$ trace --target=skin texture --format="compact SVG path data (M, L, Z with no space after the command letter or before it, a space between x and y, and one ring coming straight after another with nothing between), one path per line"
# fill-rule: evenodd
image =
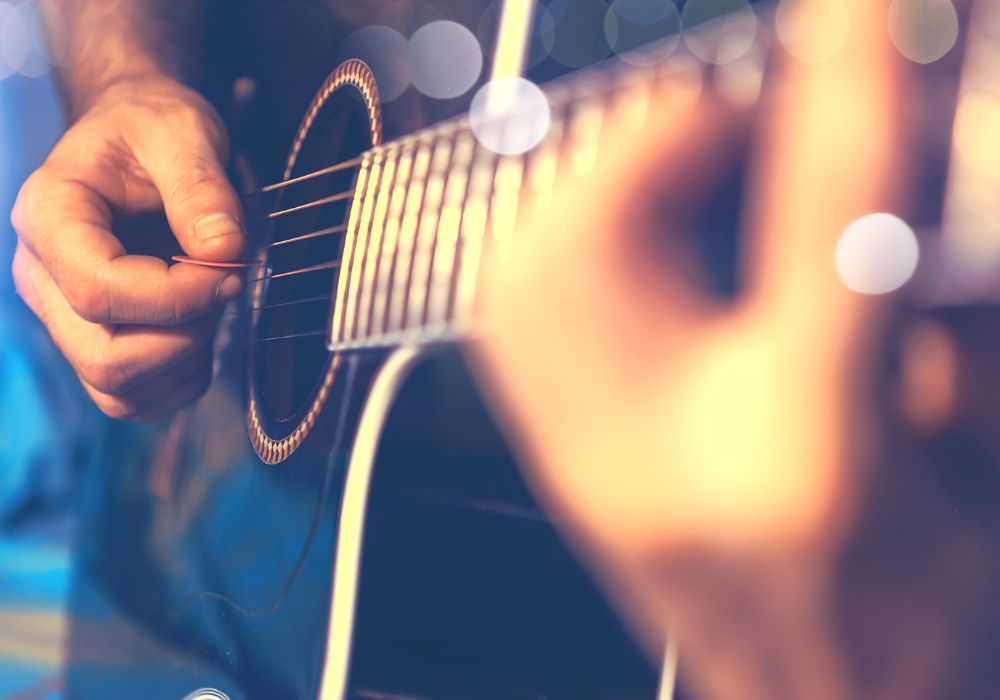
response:
M239 201L223 170L228 151L224 129L214 109L200 96L184 86L174 51L183 47L173 37L194 26L191 17L138 0L111 0L97 4L83 0L54 0L46 7L58 9L70 28L66 68L60 75L71 125L42 166L23 184L10 218L19 238L12 271L18 292L46 326L92 398L105 413L117 418L155 419L171 413L204 393L211 377L211 342L221 305L239 294L243 283L237 275L188 264L169 266L158 258L129 254L116 234L123 219L150 213L164 212L170 231L191 258L228 262L240 258L245 245ZM152 227L139 238L144 245L159 233Z
M642 124L627 110L611 116L610 143L590 175L563 178L549 208L526 214L512 261L491 270L484 303L494 332L473 350L498 415L518 445L538 493L651 650L658 650L668 620L682 635L682 662L701 697L711 700L992 698L990 649L1000 616L982 604L1000 592L967 583L1000 580L988 553L997 551L995 507L960 522L932 518L958 511L925 470L933 436L960 413L974 425L995 410L995 387L975 380L967 397L953 383L965 365L949 335L936 322L915 326L904 337L899 391L887 391L880 380L893 301L855 296L836 280L832 252L838 235L853 219L879 210L905 214L899 58L887 43L886 0L849 0L851 38L835 57L815 67L786 61L765 123L756 123L736 105L686 86L666 85ZM180 83L184 70L172 48L194 23L146 0L55 0L72 31L64 88L73 125L21 192L11 218L20 239L13 268L18 290L47 327L100 407L115 417L157 418L195 399L210 381L210 343L220 305L239 292L240 280L220 271L128 254L114 233L120 215L164 210L171 231L189 256L216 261L236 260L244 250L238 202L224 175L225 135L211 107ZM703 291L678 234L689 204L744 140L753 144L742 297L724 305ZM962 352L994 362L995 355L974 344ZM988 422L988 455L996 459L1000 445ZM198 222L215 222L213 239L198 235ZM1000 495L982 488L983 500L1000 503Z
M989 697L996 684L976 667L977 641L993 621L990 595L971 594L962 580L977 580L990 565L991 516L958 525L941 514L959 512L948 491L933 481L928 434L954 418L956 362L948 334L934 324L916 325L903 342L902 390L885 386L891 329L901 321L892 297L867 297L849 291L836 276L833 251L843 228L864 214L889 211L906 217L904 65L887 38L887 1L850 0L850 37L834 58L814 66L785 57L768 98L767 118L756 123L710 90L692 97L684 85L666 84L643 122L611 114L606 147L590 175L565 177L548 208L523 215L513 255L491 267L484 301L491 332L473 349L498 416L519 448L537 492L655 655L669 623L681 638L681 662L698 697L725 700ZM722 303L702 288L680 235L687 208L741 138L749 144L752 162L746 188L740 296Z

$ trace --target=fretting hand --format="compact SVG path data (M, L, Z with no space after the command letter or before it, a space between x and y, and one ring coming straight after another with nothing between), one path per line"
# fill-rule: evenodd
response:
M887 211L905 215L903 61L888 42L886 1L854 0L850 5L850 38L833 60L814 66L785 61L760 124L711 93L692 100L683 88L669 85L654 99L644 126L612 116L602 157L589 176L562 180L549 208L523 217L509 262L494 267L485 298L491 332L477 348L489 392L521 453L538 492L652 649L669 622L681 632L681 653L702 698L747 700L941 697L946 674L940 664L925 663L917 642L938 644L957 630L935 613L946 603L932 593L934 576L902 582L877 571L887 519L872 518L874 483L890 473L902 432L883 381L892 300L853 293L838 279L833 255L840 232L860 216ZM741 295L730 304L700 290L677 230L702 181L723 166L739 131L749 132L753 161L746 196ZM903 536L883 560L913 564L921 545ZM922 493L914 493L901 522L919 522ZM891 614L898 595L911 602L898 617ZM878 655L869 654L859 639L878 639Z

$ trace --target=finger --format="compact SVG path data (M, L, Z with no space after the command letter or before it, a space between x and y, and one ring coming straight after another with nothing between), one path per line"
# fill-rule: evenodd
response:
M206 391L211 381L212 356L210 351L206 350L184 360L170 371L152 378L123 394L111 394L98 390L81 377L81 382L88 394L101 411L107 415L118 420L135 420L143 422L152 422L171 415L194 401Z
M223 152L216 144L222 141L221 133L216 140L205 126L180 133L167 133L162 126L144 134L144 142L135 146L143 156L143 165L160 193L171 229L186 253L195 259L222 262L238 260L244 252L245 240L240 202L222 166Z
M172 328L150 327L115 327L91 323L79 317L69 305L43 266L24 246L19 245L15 254L14 275L18 290L29 306L45 324L53 340L86 383L104 393L114 395L123 394L152 377L166 372L207 346L211 340L218 315L212 315Z
M173 325L186 322L205 314L221 303L236 297L242 290L242 278L237 274L194 265L175 265L171 267L159 259L143 256L130 256L110 230L111 214L108 204L99 192L86 184L86 173L64 163L58 170L44 166L25 182L12 212L12 222L21 240L45 267L76 314L91 322L115 324Z
M880 212L898 212L904 200L900 139L903 123L901 118L902 62L889 41L886 0L851 0L845 4L850 14L850 37L834 57L818 66L787 58L773 96L775 112L768 121L759 163L750 224L752 245L746 275L761 304L797 308L796 319L807 314L831 323L854 316L862 299L851 299L837 277L833 255L838 237L851 222L864 215Z
M606 141L595 148L600 155L591 170L577 173L560 161L559 185L552 207L537 218L528 213L512 259L497 270L497 284L488 285L489 304L519 327L535 319L547 355L555 349L556 330L567 347L580 346L581 335L598 334L583 344L612 353L661 353L666 343L677 348L692 324L702 323L711 314L712 300L705 294L694 256L681 235L682 222L703 189L730 160L748 121L748 111L707 94L699 98L700 86L685 81L638 87L604 116ZM505 333L496 342L523 342L529 328L517 333ZM596 203L584 216L575 216L581 202ZM548 222L549 212L559 212L559 220ZM642 360L625 364L630 367L643 367Z

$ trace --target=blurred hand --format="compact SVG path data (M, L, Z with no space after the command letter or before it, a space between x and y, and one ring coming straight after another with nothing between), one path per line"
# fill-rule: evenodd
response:
M211 341L222 304L240 294L242 282L238 275L189 264L169 265L157 258L128 254L113 230L116 217L163 210L173 234L188 255L203 260L228 261L239 258L245 246L239 201L224 172L226 137L220 119L204 98L168 78L152 77L116 81L91 100L87 110L59 141L44 164L24 183L10 218L19 238L12 271L18 292L46 326L94 401L106 414L118 418L157 419L198 398L207 388L211 374Z
M703 697L746 700L934 697L938 667L914 652L935 603L929 596L903 620L879 616L879 654L861 657L845 637L838 585L847 540L876 538L875 530L859 530L859 513L888 439L883 380L890 302L850 292L837 277L833 254L840 232L862 215L900 209L905 203L901 62L888 42L885 2L851 1L851 37L835 58L817 66L786 61L761 123L753 124L738 108L709 93L693 100L682 85L666 85L654 99L645 124L611 115L603 155L589 177L563 179L550 207L524 216L509 263L493 268L485 299L491 332L477 349L492 393L545 501L651 647L669 620L681 633L683 655ZM724 165L739 131L750 131L754 162L748 185L740 298L725 304L700 289L678 233L699 184ZM851 623L877 610L891 598L852 598Z

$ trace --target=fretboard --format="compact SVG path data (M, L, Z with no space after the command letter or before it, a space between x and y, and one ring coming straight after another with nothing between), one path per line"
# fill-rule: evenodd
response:
M552 116L545 139L524 155L498 155L478 142L466 117L454 119L369 151L362 158L345 235L342 268L329 329L328 346L333 350L441 341L463 337L473 329L480 289L480 271L486 257L507 255L514 240L517 218L529 208L547 208L555 184L565 173L587 174L596 164L607 115L625 98L632 118L645 119L650 95L668 81L704 79L704 66L681 48L670 59L654 67L640 68L620 63L602 65L545 86ZM736 62L712 68L716 89L731 90L738 99L757 99L763 74L764 52L756 47Z

